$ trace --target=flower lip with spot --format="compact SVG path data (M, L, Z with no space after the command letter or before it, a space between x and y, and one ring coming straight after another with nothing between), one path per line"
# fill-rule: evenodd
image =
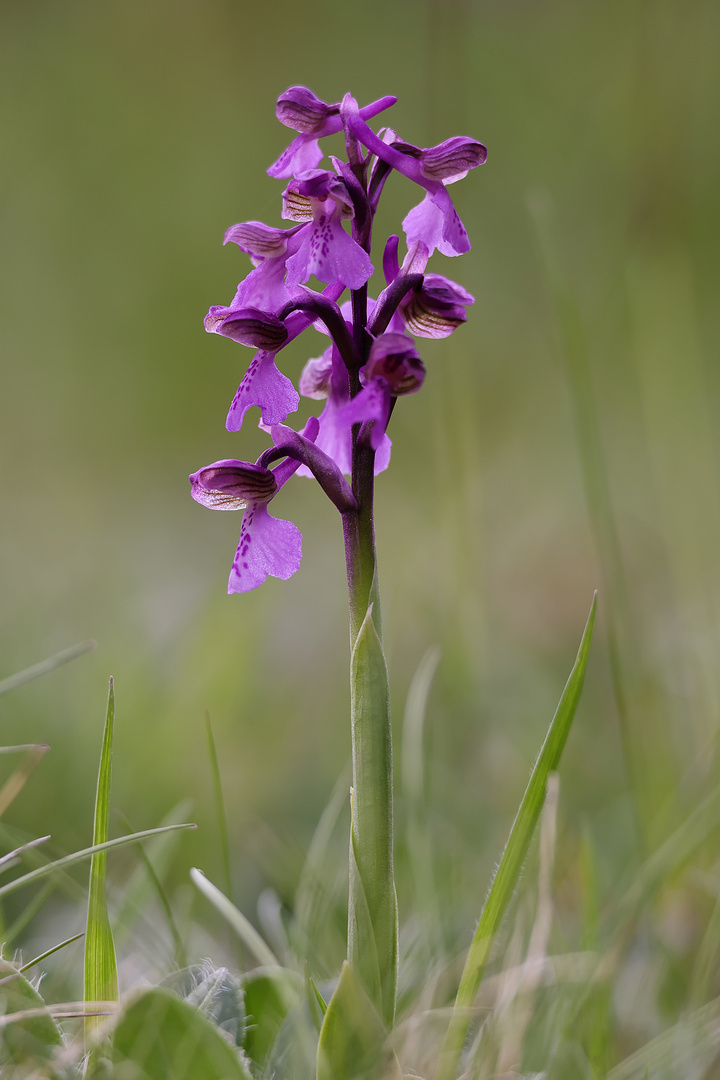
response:
M273 314L253 307L247 307L234 310L222 307L215 307L210 309L204 323L206 331L217 333L245 346L272 351L278 350L288 339L288 330L284 323Z
M309 212L312 217L311 223L298 233L299 247L286 261L287 271L285 285L289 289L307 282L312 275L326 284L338 282L350 289L359 289L370 279L374 268L366 251L342 228L342 217L352 217L353 209L344 183L331 172L314 169L289 184L283 197L283 216L306 221Z
M223 459L203 468L190 475L191 487L191 495L194 500L207 508L221 510L245 510L250 503L265 503L270 501L279 489L273 472L259 465L232 459Z
M286 580L299 569L302 553L302 535L292 522L273 517L268 510L269 503L299 467L299 461L287 459L271 470L259 464L226 459L208 466L191 475L191 496L201 504L212 509L244 510L239 539L228 582L228 593L247 592L261 585L269 575ZM317 419L311 416L304 428L303 438L311 443L317 438L319 427Z
M367 363L361 371L361 375L367 387L372 380L383 379L387 385L390 395L394 397L416 392L421 388L425 374L425 368L411 340L405 334L389 332L381 335L373 342Z

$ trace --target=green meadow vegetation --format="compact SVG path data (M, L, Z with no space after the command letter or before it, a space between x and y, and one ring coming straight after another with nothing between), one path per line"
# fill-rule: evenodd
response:
M324 0L291 3L7 0L0 13L0 110L3 128L0 445L3 459L0 660L0 1075L11 1080L389 1079L710 1080L720 1076L720 621L719 203L720 8L709 0L537 0L370 0L360 11ZM400 941L397 1019L390 1036L345 961L350 765L345 579L339 521L309 480L289 483L283 511L304 533L301 571L240 597L225 594L238 519L204 513L189 497L187 475L208 459L259 455L267 440L250 422L240 438L222 426L247 358L238 345L204 334L201 320L210 304L228 304L249 260L220 242L230 222L257 218L280 226L279 182L263 172L288 142L272 111L277 95L296 82L331 100L399 95L389 123L423 147L462 131L488 145L488 162L452 191L474 247L462 260L432 260L477 297L466 323L448 341L422 341L426 385L392 417L393 463L377 482L377 538L395 742L395 842ZM377 228L394 232L414 196L389 180ZM308 332L285 351L295 380L308 356Z

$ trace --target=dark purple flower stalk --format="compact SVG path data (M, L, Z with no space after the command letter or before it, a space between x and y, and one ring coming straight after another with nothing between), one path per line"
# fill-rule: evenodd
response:
M350 609L353 767L353 794L348 958L387 1025L394 1017L397 975L397 913L394 889L392 831L392 755L386 668L381 642L381 619L375 548L373 505L375 475L387 468L390 458L389 422L399 399L420 391L427 375L413 338L445 338L465 322L474 299L461 285L426 267L434 252L454 257L470 250L469 239L446 188L486 161L484 144L460 135L423 149L405 142L388 127L377 133L367 123L397 101L390 95L361 108L349 93L339 103L327 104L305 87L291 86L277 101L277 119L298 134L267 172L288 182L282 194L282 217L295 223L286 229L250 220L229 227L224 238L250 257L252 265L229 306L212 306L205 319L205 329L256 351L241 380L225 422L229 431L240 431L248 410L256 405L273 444L255 462L221 459L191 475L192 497L206 508L243 511L240 539L228 585L229 592L245 592L263 583L269 575L287 579L299 569L302 537L296 526L271 514L268 508L294 473L314 478L342 516ZM373 222L383 189L394 172L419 187L423 198L402 221L407 250L400 264L398 235L391 236L381 249L384 286L378 294L373 285ZM309 359L296 386L277 365L287 344L312 326L330 340L326 347L308 347ZM321 415L309 419L301 433L283 423L298 407L301 394L310 401L325 400ZM348 160L331 157L325 170L320 139L343 131ZM314 278L324 289L307 287Z

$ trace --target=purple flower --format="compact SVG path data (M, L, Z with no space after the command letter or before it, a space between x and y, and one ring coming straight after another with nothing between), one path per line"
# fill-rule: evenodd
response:
M424 379L425 368L413 345L412 341L406 334L390 332L380 335L373 343L367 363L360 374L365 387L337 413L336 422L349 428L358 423L371 423L370 444L375 451L380 447L390 416L394 397L418 391Z
M428 247L430 255L437 247L443 254L451 256L462 254L470 250L470 243L463 225L445 188L445 184L453 182L463 177L469 169L484 163L487 157L487 151L483 144L465 137L454 137L435 147L423 149L404 143L397 139L387 142L381 138L359 117L350 116L347 121L349 128L361 143L381 160L427 190L427 194L423 201L407 215L403 223L409 248L421 241Z
M464 309L474 303L474 297L458 284L439 274L425 273L429 255L428 247L421 241L410 247L401 268L398 264L398 237L394 235L387 240L383 256L383 270L388 287L378 300L379 305L389 291L389 287L400 277L416 274L423 274L422 280L402 298L390 324L390 330L405 329L415 336L438 339L449 336L453 330L468 319Z
M399 305L398 311L408 331L415 336L438 339L447 337L467 319L466 308L474 303L474 297L459 285L444 276L430 273L425 275L422 285L418 288L410 291Z
M206 331L232 337L226 328L235 313L244 309L253 308L270 313L278 313L288 302L291 296L285 285L287 259L298 250L301 240L297 235L305 226L298 225L288 229L273 228L256 221L235 224L226 231L223 243L236 243L241 250L249 254L255 267L238 286L236 295L229 307L219 306L211 307L205 319Z
M237 431L241 429L246 412L253 406L260 406L262 423L269 428L284 421L290 413L296 411L299 403L299 396L291 380L278 370L275 361L275 352L260 349L253 358L236 392L227 415L226 428L230 431ZM312 323L313 319L299 312L294 312L284 321L288 332L285 344L290 342ZM343 292L343 285L336 283L325 289L322 295L334 301Z
M294 523L270 516L268 505L301 464L309 468L325 492L341 513L358 508L355 498L336 464L320 449L314 445L319 429L317 418L310 418L301 434L278 424L269 429L275 446L264 452L255 464L228 458L220 460L190 475L192 498L212 510L244 510L239 542L229 578L228 592L247 592L261 585L269 575L286 580L298 570L302 554L302 536ZM267 466L278 458L285 459L272 470Z
M332 458L344 474L350 475L352 471L352 426L344 417L344 411L350 403L350 388L347 370L336 347L331 344L320 356L308 360L300 377L299 388L301 395L315 399L327 399L323 410L319 417L320 431L315 444ZM377 446L374 469L376 475L387 469L390 461L392 442L383 429L382 436ZM342 313L347 318L350 313L351 303L347 302L342 305ZM298 474L307 477L312 473L302 466ZM369 300L369 310L373 309L375 301Z
M290 413L298 410L299 396L292 382L275 365L275 353L260 349L254 356L240 384L231 404L226 421L226 428L230 431L240 431L247 410L253 406L260 406L263 423L268 426L283 422Z
M302 537L296 526L291 522L270 516L267 505L296 470L299 464L291 460L285 461L272 470L247 462L225 459L201 469L190 476L192 498L208 508L226 510L244 510L238 547L233 561L227 592L245 592L260 586L270 575L286 580L299 569L302 552Z
M296 220L311 220L299 235L301 239L296 252L287 259L286 286L291 289L308 281L313 274L321 281L328 284L338 281L349 289L360 289L373 274L373 266L367 253L342 227L342 219L353 217L353 208L345 185L335 174L328 171L312 170L291 181L283 196L284 201L283 216Z
M251 347L275 352L288 340L288 330L286 324L270 313L251 306L237 309L217 307L212 307L205 318L206 331L219 333L238 343Z
M278 99L277 114L282 123L301 132L267 171L270 176L277 178L290 178L308 170L316 169L322 160L323 154L319 147L319 138L340 132L344 128L338 105L327 105L305 87L292 87ZM359 110L359 116L364 120L368 120L396 103L397 97L386 96Z

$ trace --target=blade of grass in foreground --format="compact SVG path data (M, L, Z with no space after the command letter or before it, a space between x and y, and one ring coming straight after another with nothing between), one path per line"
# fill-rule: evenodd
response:
M163 910L174 945L174 959L177 966L182 969L188 966L188 960L185 948L174 917L170 903L162 883L153 865L142 844L138 848L138 853L151 883ZM121 813L120 818L130 834L134 831L130 825L126 816Z
M100 844L94 845L62 857L25 874L0 887L0 898L59 870L63 870L70 865L88 858L99 851L104 851L134 843L171 831L180 829L197 828L194 823L175 824L146 830L127 836L118 837Z
M107 908L105 891L107 851L95 851L91 858L85 945L84 984L84 996L86 1003L118 1000L118 975L114 941ZM93 844L98 845L108 840L108 829L112 751L115 706L114 693L114 682L111 676L110 681L107 711L97 785L94 819ZM91 1037L98 1024L96 1019L87 1019L86 1024L86 1037Z
M224 803L221 778L215 743L211 725L210 715L206 711L205 718L206 734L208 746L208 752L211 768L218 832L222 859L225 890L228 898L232 901L232 885L227 820Z
M48 745L38 744L22 748L28 752L26 758L10 776L0 790L0 818L4 815L6 811L20 792L31 775L49 749ZM10 752L21 749L21 748L4 748L4 752Z
M467 957L447 1034L439 1058L436 1080L455 1080L458 1064L471 1019L471 1011L496 935L515 890L545 798L548 775L557 769L578 704L588 657L596 609L595 594L575 662L536 762L492 883Z
M47 673L64 664L96 648L97 643L93 640L87 640L55 654L48 658L0 681L0 694L5 693Z
M197 868L193 868L190 872L191 880L223 917L237 934L247 948L263 966L277 967L281 966L278 959L261 936L242 912Z
M31 960L24 964L18 969L21 973L25 973L33 967L42 962L52 955L74 942L85 936L83 931L68 938L53 946Z

